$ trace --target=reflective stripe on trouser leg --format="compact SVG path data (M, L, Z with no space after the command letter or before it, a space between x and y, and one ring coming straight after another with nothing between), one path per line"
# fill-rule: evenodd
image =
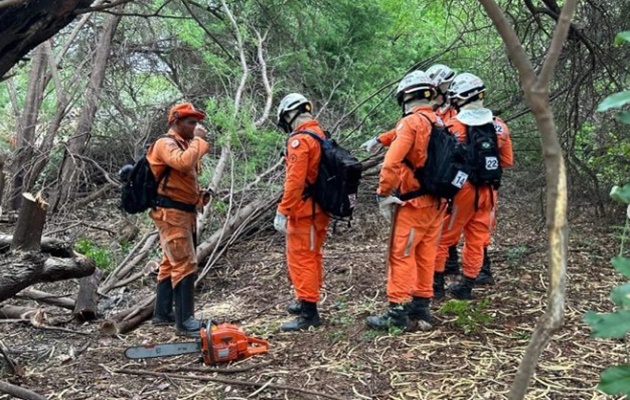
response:
M420 279L426 280L432 291L433 267L436 244L443 218L443 212L432 205L420 209L409 206L402 206L398 212L389 261L387 292L388 300L395 303L405 303L411 300L412 292L417 292L418 270L421 274ZM425 256L418 258L418 249L426 238L426 246L429 253ZM427 248L430 242L433 250ZM430 233L428 238L426 232Z
M319 292L322 282L322 259L321 248L323 244L329 219L326 215L319 213L314 218L310 216L301 218L289 218L287 226L288 232L286 238L287 247L286 251L287 265L292 283L295 289L296 298L310 302L317 302L319 298Z
M445 218L441 234L439 240L439 244L435 258L435 272L444 272L446 261L448 257L448 247L458 244L464 227L474 213L474 204L475 192L474 187L469 186L465 186L465 188L460 190L453 201L453 212Z
M478 208L464 228L464 232L465 242L462 254L462 266L463 274L471 278L476 278L480 272L483 262L483 248L489 240L492 215L492 200L489 187L484 190L480 190Z
M415 250L416 252L416 280L411 292L412 297L433 298L433 285L435 261L439 240L441 233L444 219L441 214L436 214L434 218L424 230L424 234ZM435 210L425 210L427 219L430 222L430 213Z

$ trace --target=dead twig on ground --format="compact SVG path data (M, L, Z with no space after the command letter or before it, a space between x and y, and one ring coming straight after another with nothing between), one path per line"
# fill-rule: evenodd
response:
M159 373L146 370L119 369L111 371L115 373L150 376L171 379L179 379L200 381L213 382L231 385L250 386L259 388L264 387L270 389L292 391L335 400L342 400L342 398L324 393L294 387L287 385L278 385L267 383L254 382L236 379L213 377L194 375L186 375L167 373Z

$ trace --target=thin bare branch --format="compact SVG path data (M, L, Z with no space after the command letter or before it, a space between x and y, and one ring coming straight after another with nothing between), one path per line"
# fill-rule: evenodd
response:
M493 22L497 30L503 39L509 56L518 70L521 77L521 83L524 87L529 85L533 85L536 79L534 69L529 58L525 52L517 35L513 28L509 23L503 12L497 3L493 0L479 0L488 15Z
M577 3L575 0L571 0L566 2L562 10L555 29L542 69L539 74L537 85L538 88L548 87L549 83L551 79L561 51L571 25L571 20L577 7Z
M26 3L26 0L3 0L5 1L0 1L0 9L13 6L19 5L23 3Z
M266 95L266 100L262 115L254 124L256 127L260 127L266 120L269 116L270 111L272 106L273 98L273 94L272 87L270 83L267 71L267 65L266 61L264 57L263 44L266 38L268 30L262 38L260 34L256 29L252 28L256 35L258 40L257 45L257 52L258 58L261 68L261 76Z
M87 8L79 9L75 10L75 14L82 14L97 11L101 11L116 7L120 5L128 3L134 1L132 0L119 0L110 3L92 6Z

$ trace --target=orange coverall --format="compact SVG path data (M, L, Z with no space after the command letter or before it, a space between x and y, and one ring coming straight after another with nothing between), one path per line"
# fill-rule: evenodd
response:
M287 143L287 153L285 158L286 168L283 197L277 209L282 214L288 217L286 241L286 252L289 275L294 288L297 299L315 303L319 301L319 293L323 282L322 271L322 247L324 242L329 221L329 216L313 201L312 197L304 197L304 192L307 186L307 182L314 183L317 177L321 153L321 147L319 142L307 134L298 133L290 136ZM317 121L312 120L298 126L294 131L307 130L325 138L324 133Z
M149 149L147 156L152 172L157 179L162 176L167 166L171 168L165 189L162 180L158 188L158 194L168 197L172 200L192 205L199 204L201 197L197 179L198 173L198 163L202 156L209 151L210 145L198 136L187 142L173 130L169 130L168 137L158 139ZM196 227L196 213L184 211L178 209L158 207L150 212L150 216L154 221L158 229L163 256L159 269L158 282L171 277L173 288L186 276L197 272L197 262L194 238Z
M448 247L457 244L463 231L465 241L462 256L462 265L463 273L466 277L475 279L479 273L483 263L483 248L490 242L490 233L494 226L494 216L498 191L488 186L476 188L467 181L463 188L458 192L453 201L452 213L446 217L435 262L435 270L443 273L448 253ZM495 117L494 125L498 140L500 162L501 168L510 168L513 164L513 150L508 128L501 119ZM468 127L455 118L453 118L446 123L449 131L456 136L458 140L465 143L467 139L466 131ZM476 189L478 192L477 209L475 209L475 203Z
M400 206L393 222L395 224L389 258L387 294L389 301L393 303L407 303L412 297L433 298L433 279L435 258L445 209L442 201L430 195L424 195L405 202ZM381 171L377 193L382 196L392 195L397 188L402 194L418 189L419 185L412 170L402 162L406 158L415 168L423 166L426 162L431 126L427 119L415 113L422 113L432 121L440 123L429 105L415 107L412 113L401 119L397 125L394 140L387 151Z

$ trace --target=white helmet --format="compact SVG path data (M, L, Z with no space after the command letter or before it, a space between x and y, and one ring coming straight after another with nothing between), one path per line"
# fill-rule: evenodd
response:
M400 104L405 94L421 91L425 91L422 97L430 100L435 94L435 87L427 74L420 70L416 70L409 73L401 80L397 88L395 96Z
M312 107L312 103L308 100L302 95L298 93L291 93L284 97L280 103L277 112L277 117L278 123L280 123L284 114L289 111L294 110L298 108L303 105L307 104L306 111L311 111Z
M482 80L478 77L470 73L463 73L456 76L449 88L448 95L451 100L459 100L464 102L478 95L479 99L483 99L483 94L486 89Z
M438 87L443 84L448 84L453 81L455 77L455 73L452 69L445 65L441 64L435 64L427 69L426 73L432 81L435 86Z

